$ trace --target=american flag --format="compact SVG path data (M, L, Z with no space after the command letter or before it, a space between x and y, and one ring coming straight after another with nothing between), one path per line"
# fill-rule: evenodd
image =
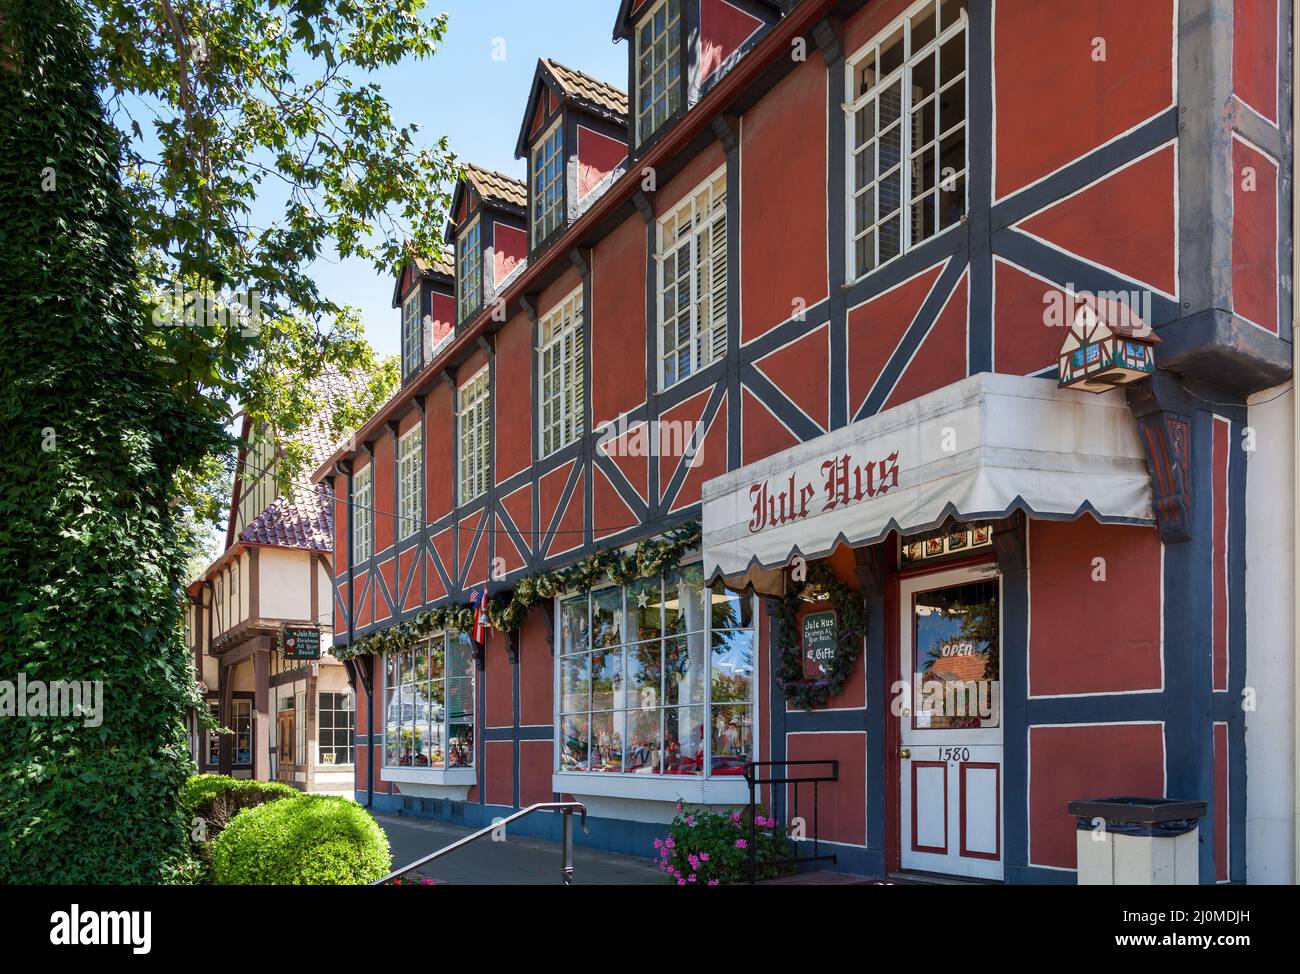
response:
M488 625L487 606L487 596L486 587L471 594L471 604L475 607L474 620L473 641L481 645L485 644Z

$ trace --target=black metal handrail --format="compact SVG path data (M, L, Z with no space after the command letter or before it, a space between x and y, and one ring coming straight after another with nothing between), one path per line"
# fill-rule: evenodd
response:
M584 833L588 832L586 806L578 802L537 803L512 814L460 839L373 882L369 885L383 885L437 859L466 846L485 835L493 833L513 822L539 811L559 811L563 813L562 834L562 884L571 886L573 867L573 839L572 816L576 811L580 816L580 823Z
M757 804L757 787L761 785L778 785L793 784L793 818L798 819L799 785L809 783L813 784L813 855L800 857L796 854L793 858L768 861L765 865L781 865L820 861L828 861L833 864L838 860L835 853L824 855L820 854L818 833L819 829L819 783L838 781L838 759L815 760L749 761L743 766L743 773L749 787L749 818L750 836L748 844L749 884L755 884L757 876L756 849L757 829L755 820ZM759 777L755 773L755 768L787 768L810 765L829 766L830 774L791 777L787 775ZM772 791L772 819L776 818L776 792Z

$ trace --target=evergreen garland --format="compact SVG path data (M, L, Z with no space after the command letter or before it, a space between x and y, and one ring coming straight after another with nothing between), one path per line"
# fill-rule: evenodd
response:
M554 598L568 590L586 591L604 577L623 587L639 578L651 577L677 565L686 554L700 545L701 529L697 522L689 522L657 538L643 539L628 553L615 548L598 550L571 565L560 569L531 573L520 578L509 593L488 600L488 620L491 628L501 632L514 632L521 628L528 611L534 604ZM349 660L363 655L405 651L430 635L446 629L470 630L473 626L473 606L449 603L424 610L408 620L363 636L347 646L337 646L330 651L339 660Z
M776 603L776 637L779 656L776 675L777 683L787 699L799 709L808 710L824 707L831 697L839 694L862 652L867 616L866 607L859 593L845 586L823 561L809 564L807 584L825 589L830 595L829 604L837 613L837 650L831 672L820 678L810 679L804 675L801 649L802 637L798 616L799 609L806 604L797 593L789 593Z

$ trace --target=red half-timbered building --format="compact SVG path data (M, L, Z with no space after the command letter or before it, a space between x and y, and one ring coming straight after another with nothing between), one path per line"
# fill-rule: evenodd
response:
M402 390L315 474L335 495L335 644L360 651L349 663L358 692L357 798L378 808L475 824L560 794L588 804L591 843L647 856L677 804L744 806L749 762L835 771L819 788L818 841L840 870L878 876L904 870L1025 883L1076 881L1076 800L1128 796L1205 801L1194 873L1201 883L1293 878L1288 803L1289 618L1247 591L1247 574L1287 576L1290 556L1269 527L1276 485L1251 473L1261 454L1289 457L1294 444L1280 413L1291 374L1290 218L1289 5L1267 0L621 0L613 37L629 46L627 91L540 58L517 134L523 180L467 166L448 219L446 257L403 268L394 297L404 331ZM512 632L450 630L382 643L374 636L484 590L503 601L539 575L699 523L701 542L661 573L546 592ZM1100 395L1057 381L1067 334L1118 306L1127 374ZM762 792L783 821L794 815L794 787ZM978 711L954 713L943 689L970 686ZM837 611L829 645L806 620ZM866 611L854 632L845 598Z

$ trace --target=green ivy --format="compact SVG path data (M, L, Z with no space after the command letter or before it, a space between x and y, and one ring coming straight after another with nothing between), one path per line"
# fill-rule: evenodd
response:
M190 866L188 832L177 794L191 769L186 714L196 702L192 662L182 635L182 546L172 499L175 471L193 464L220 441L220 431L182 404L160 376L143 335L146 314L136 288L137 272L118 170L120 147L104 116L91 66L85 8L71 0L8 0L0 11L0 300L0 445L6 464L0 483L0 681L102 681L102 724L88 727L86 717L5 717L0 734L0 883L154 883L175 878Z

